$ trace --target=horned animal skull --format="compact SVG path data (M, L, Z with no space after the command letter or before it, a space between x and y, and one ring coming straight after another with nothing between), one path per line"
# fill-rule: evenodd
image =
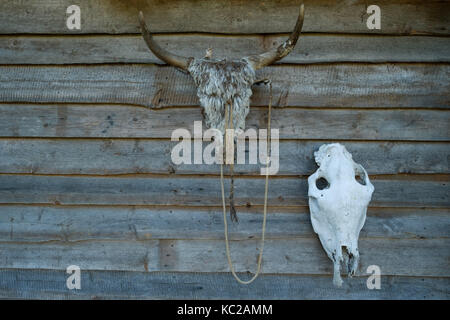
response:
M225 125L225 108L230 104L233 117L232 126L236 131L245 130L245 119L249 111L250 98L252 94L251 87L255 81L255 70L271 64L281 59L290 53L296 44L302 28L305 7L301 5L296 25L288 40L276 48L261 54L248 56L241 59L231 61L227 60L210 60L211 50L204 58L184 57L173 54L160 47L154 40L145 23L142 11L139 16L142 33L148 47L158 58L169 64L187 71L191 74L195 82L200 103L204 110L205 122L207 127L219 130L223 136Z
M334 262L334 273L333 282L337 287L343 284L340 273L342 262L346 268L349 276L354 275L358 267L359 259L358 242L359 234L365 222L367 208L374 189L364 168L352 160L352 156L343 145L336 143L323 145L314 154L315 160L319 167L315 173L308 178L309 191L308 191L311 220L314 231L318 234L320 241L328 256Z

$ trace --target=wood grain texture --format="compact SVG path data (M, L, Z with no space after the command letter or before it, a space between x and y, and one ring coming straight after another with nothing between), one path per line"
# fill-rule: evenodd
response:
M47 270L3 269L0 273L0 298L40 299L233 299L287 299L362 299L366 300L379 299L449 299L450 295L448 288L450 284L449 278L406 277L388 276L381 277L381 290L368 290L366 285L367 277L358 277L350 279L346 279L341 289L333 287L331 276L277 275L262 275L250 286L242 286L235 281L230 274L218 273L182 273L160 272L155 273L108 271L82 271L82 290L68 290L66 286L67 274L63 271Z
M68 290L66 286L67 274L63 271L48 270L2 269L0 273L0 298L40 299L233 299L368 299L442 299L447 300L450 296L448 288L450 284L449 278L408 277L388 276L381 277L381 290L368 290L366 284L367 276L345 279L342 289L333 287L331 276L287 275L262 275L250 286L242 286L235 281L230 274L218 273L183 273L161 272L152 273L140 272L98 271L82 271L82 290Z
M273 81L274 106L349 107L380 108L396 107L401 108L449 108L450 68L448 64L399 64L334 64L274 66L264 68L257 72L257 79L267 78ZM198 105L195 86L190 76L168 66L163 67L155 65L92 65L88 66L0 66L0 101L7 102L58 103L119 103L140 105L154 108L172 106L189 106ZM253 91L252 106L266 106L269 100L269 89L263 85L256 85Z
M67 2L2 0L0 14L0 298L113 299L198 299L202 298L255 299L450 299L449 133L450 79L449 1L381 0L376 3L382 9L382 29L370 31L366 26L366 1L306 0L305 33L294 51L277 65L262 69L256 76L273 80L274 90L273 128L280 128L280 172L269 181L269 212L262 275L252 286L239 286L230 275L225 253L218 167L209 165L173 165L169 155L176 142L168 141L174 128L192 128L193 122L202 118L192 77L162 63L147 49L138 31L137 10L142 10L160 45L181 55L202 57L206 48L213 47L215 57L235 58L267 50L281 43L293 27L298 12L299 0L170 1L148 0L78 0L82 15L82 30L70 32L65 25ZM375 190L359 242L361 262L356 278L344 280L344 291L332 287L332 266L310 224L306 177L316 169L312 154L321 144L340 140L371 175ZM262 219L264 180L259 174L259 165L236 166L235 197L240 224L230 224L232 258L238 272L255 272ZM268 87L255 86L247 128L266 128L267 122ZM82 290L69 291L66 287L66 266L79 265L82 271ZM374 264L381 267L382 290L366 290L367 267Z
M192 108L176 108L153 110L134 106L116 105L26 104L0 104L0 137L34 137L143 138L171 138L173 131L180 128L187 128L192 136L194 123L203 119L200 107ZM279 129L279 139L308 139L383 140L442 141L448 141L449 131L450 113L444 110L395 110L341 109L279 108L272 111L271 124L272 129ZM246 120L246 129L267 129L267 108L252 108Z
M216 208L204 209L199 208L191 209L172 208L118 207L106 206L102 207L44 206L2 205L0 209L0 239L4 242L42 242L55 241L122 240L185 239L189 240L208 239L218 240L223 239L223 224L222 211ZM361 238L419 239L450 238L450 212L446 209L417 209L369 208L365 225L360 234ZM267 222L266 239L315 238L307 208L298 208L294 209L270 209ZM259 239L261 235L262 209L250 209L239 207L238 210L239 224L229 224L229 237L234 240Z
M305 34L301 36L300 41L291 53L278 63L284 64L346 62L364 62L371 63L394 62L450 62L450 38L444 37L410 36L378 36ZM74 35L70 36L6 36L0 37L0 64L76 64L131 63L163 63L147 47L141 36L135 35L113 36L81 36ZM214 50L214 59L236 59L256 53L260 53L279 45L286 40L286 36L274 35L258 35L228 36L197 34L185 34L181 35L156 35L155 39L163 47L182 56L203 58L206 49L210 47Z
M74 264L85 270L137 271L200 272L229 272L223 240L147 240L143 241L92 241L70 242L49 242L44 245L37 243L0 242L0 268L17 269L48 269L65 270L67 266ZM450 250L450 239L409 239L359 238L360 264L358 275L364 274L368 266L375 264L381 268L383 275L416 276L450 276L448 262ZM317 238L299 238L295 239L286 239L266 240L264 250L262 273L275 274L288 274L331 275L333 271L333 264L326 254ZM236 271L241 272L253 272L258 255L259 240L248 240L246 241L230 241L230 247Z
M18 2L13 0L4 0L0 14L0 33L50 33L54 34L85 33L139 33L138 20L138 10L143 10L152 32L205 32L228 33L268 33L291 32L297 19L300 1L293 0L262 1L258 0L208 1L185 0L174 3L155 0L112 0L104 1L82 0L77 1L83 15L81 31L68 30L65 24L67 3L48 0L39 2L28 0ZM449 18L447 13L450 9L448 1L437 1L399 0L395 1L381 0L376 2L382 9L382 30L367 30L367 1L355 1L339 4L331 0L305 0L305 13L304 32L370 33L403 34L448 34Z
M217 174L221 168L217 165L182 164L176 165L171 161L171 150L178 142L166 140L128 139L15 139L7 139L0 139L0 173L70 174L86 174L105 175L151 173L202 174ZM413 174L436 173L450 174L449 164L450 144L446 143L396 142L365 142L341 141L353 156L354 160L363 165L369 174L387 174L408 173ZM279 146L279 168L278 175L311 175L317 167L312 155L321 145L333 141L293 141L281 140ZM237 174L260 174L261 164L248 164L248 156L245 164L235 165L234 170ZM204 142L203 147L207 146L210 142Z
M170 205L193 206L218 206L221 202L219 177L138 177L94 177L60 176L8 175L0 175L0 203L13 203L70 204L129 205ZM427 179L410 177L406 179L372 179L375 191L372 197L371 207L449 207L449 189L448 177L444 176L439 179L433 175ZM307 206L307 180L300 178L287 178L271 177L268 197L270 206ZM261 176L257 178L235 178L235 205L259 205L263 203L264 178ZM225 180L225 189L229 189L229 179Z

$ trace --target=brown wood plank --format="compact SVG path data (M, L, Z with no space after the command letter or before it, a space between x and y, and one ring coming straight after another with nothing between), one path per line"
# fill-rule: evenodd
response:
M217 165L185 164L175 165L171 159L171 150L178 143L167 140L127 139L9 139L0 139L0 173L70 174L88 174L103 175L148 173L207 174L217 174L221 168ZM450 143L396 142L374 142L341 141L353 156L354 160L362 164L370 174L427 173L450 173L449 165ZM312 155L322 145L333 141L307 141L299 140L295 141L281 140L279 146L279 168L278 175L311 175L317 167ZM235 165L234 169L237 174L260 174L261 164L248 164L248 156L245 164ZM204 142L203 147L207 146L210 142Z
M0 15L0 33L49 33L56 34L87 33L138 33L138 10L143 10L147 21L154 32L206 32L229 33L268 33L291 32L298 14L299 1L293 0L261 1L262 0L204 1L186 0L175 3L155 0L109 1L77 0L77 5L81 7L82 23L81 30L68 30L65 24L68 3L48 0L39 2L28 0L18 2L13 0L3 0ZM356 1L339 4L331 0L305 0L305 15L304 32L370 33L401 34L448 34L449 18L447 13L450 9L448 1L388 0L380 0L375 3L381 7L382 23L381 30L368 30L366 23L367 18L366 9L368 5L366 1Z
M35 104L31 105L13 104L0 104L0 136L7 137L83 137L96 138L100 137L115 138L171 138L173 131L179 128L186 128L193 134L194 121L202 121L201 108L178 108L151 110L135 106L113 105L81 105ZM271 129L279 129L279 139L311 139L384 140L443 141L448 141L450 113L444 110L391 110L343 109L280 108L272 110ZM267 129L267 108L252 108L247 118L246 129Z
M3 269L0 273L0 297L10 299L229 299L233 300L240 299L349 299L439 299L448 300L450 296L448 289L450 282L450 278L419 277L381 276L381 290L368 290L366 284L368 275L345 280L342 288L333 288L331 276L307 275L262 275L250 286L243 286L233 280L229 273L194 273L160 272L155 273L139 272L104 271L82 271L82 290L68 290L65 285L68 275L64 272L57 270Z
M197 272L229 272L223 240L147 240L145 241L110 241L52 242L44 244L32 243L0 243L0 268L29 269L47 269L66 270L67 266L75 264L84 270L136 271ZM450 276L450 270L448 266L450 243L449 239L434 239L430 240L404 239L395 240L379 238L380 239L359 239L359 249L361 257L358 275L364 274L369 265L379 265L383 275L416 276ZM262 273L328 275L332 273L332 263L326 254L317 238L300 238L296 239L285 239L269 240L265 242ZM237 272L250 272L254 270L258 254L258 240L232 241L230 246L235 267Z
M301 38L298 44L293 51L278 63L284 64L346 62L364 62L371 63L394 62L450 62L450 38L444 37L410 36L373 36L305 34ZM0 64L85 64L108 63L163 63L146 46L141 36L136 35L114 36L73 36L6 36L0 37ZM278 35L258 35L228 36L197 34L185 34L181 35L155 35L156 41L170 51L188 57L203 57L206 49L210 47L214 50L214 59L231 59L240 58L253 53L259 53L276 46L286 40L286 36Z
M146 240L163 239L218 240L223 239L223 224L222 211L217 208L204 209L200 208L191 209L171 208L128 207L100 206L96 207L74 206L41 206L1 205L0 210L0 239L4 242L31 242L109 240ZM366 221L360 235L361 238L418 239L450 238L450 213L448 209L423 209L369 208ZM308 208L303 207L294 209L270 209L267 220L266 239L288 239L316 237L312 228ZM229 237L234 240L259 239L261 235L262 209L251 209L240 207L238 211L239 223L229 224Z
M220 206L221 202L220 183L219 177L127 177L99 177L20 175L6 175L0 175L0 203L10 203L71 204L126 205L171 205L194 206ZM449 207L449 190L448 176L422 178L419 176L400 179L372 179L375 189L372 199L371 206L376 207ZM272 206L307 206L307 181L303 178L287 178L271 177L269 187L268 203ZM235 178L235 204L244 206L259 205L263 203L264 180L261 176L257 178ZM229 179L225 179L225 189L229 190Z
M399 64L334 64L274 66L264 68L257 72L257 78L270 78L273 83L274 106L326 107L401 108L449 108L450 68L448 64ZM195 86L190 76L179 71L172 67L163 67L155 65L84 65L78 66L0 66L0 102L59 103L113 103L134 104L155 108L173 106L189 106L198 105ZM269 100L269 89L263 85L254 86L252 101L252 106L266 106Z

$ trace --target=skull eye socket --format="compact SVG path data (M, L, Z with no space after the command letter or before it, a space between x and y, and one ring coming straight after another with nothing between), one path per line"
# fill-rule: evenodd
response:
M367 175L364 169L360 165L356 165L354 171L355 169L355 180L360 184L364 186L366 186L367 182Z
M315 183L316 183L316 186L319 190L328 189L330 186L329 182L324 178L322 177L320 178L318 178Z
M366 178L364 172L363 174L357 173L355 173L355 180L360 184L365 186L366 184Z

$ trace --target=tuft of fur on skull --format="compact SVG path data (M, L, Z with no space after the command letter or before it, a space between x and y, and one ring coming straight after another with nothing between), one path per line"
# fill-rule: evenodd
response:
M204 111L205 120L207 127L218 130L224 135L225 120L225 109L231 104L232 108L231 112L233 119L233 128L238 132L245 129L245 119L249 111L250 98L252 94L251 87L255 81L255 71L263 67L274 63L289 54L296 45L302 29L304 17L304 5L302 3L294 29L287 40L277 47L260 54L247 56L239 60L211 60L213 49L209 47L206 54L203 58L186 57L174 54L160 47L154 40L146 25L142 11L138 14L143 37L147 45L153 54L168 64L189 72L193 78L197 87L197 94Z
M249 111L250 99L252 92L251 87L255 80L255 71L249 62L245 58L240 60L232 61L223 60L219 61L215 61L207 59L193 59L188 68L189 73L191 74L197 87L197 93L200 103L204 110L205 123L207 127L218 129L223 135L225 127L225 109L229 103L233 114L233 128L237 130L244 130L246 117Z
M341 286L343 282L341 276L341 264L343 264L349 276L354 275L357 270L359 262L358 239L366 218L366 212L374 189L364 168L353 161L352 156L343 145L335 143L323 145L314 154L315 160L319 167L315 173L308 178L308 190L310 213L313 229L318 235L321 243L329 258L333 261L334 267L333 283L337 286Z

